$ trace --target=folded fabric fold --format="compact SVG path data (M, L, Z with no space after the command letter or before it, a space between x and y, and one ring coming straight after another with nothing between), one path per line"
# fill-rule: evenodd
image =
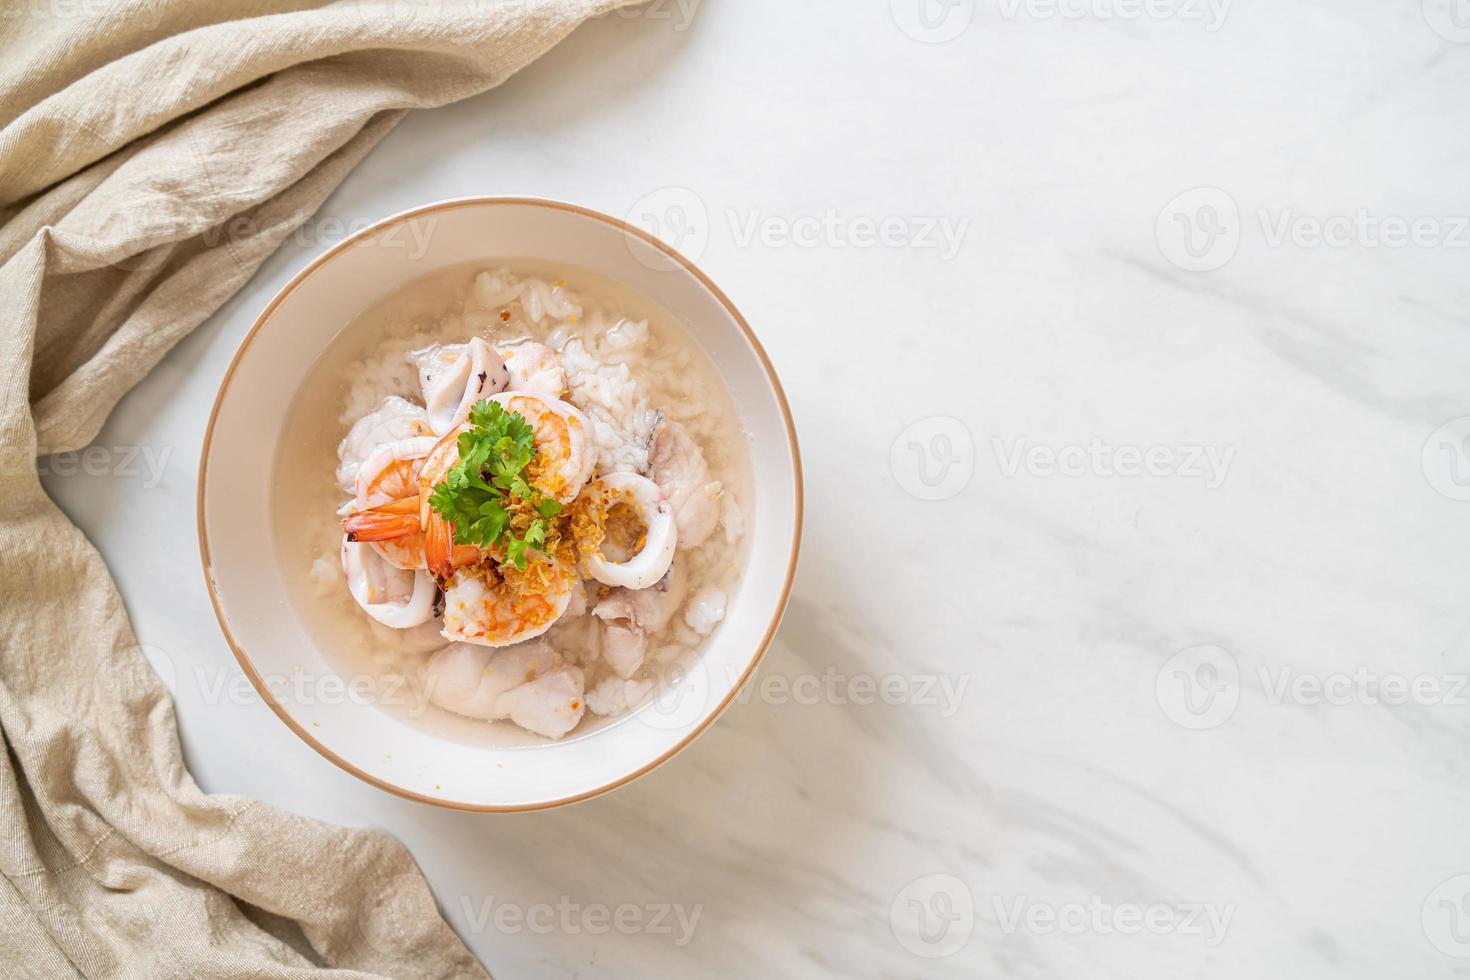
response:
M246 799L202 793L183 766L172 702L141 652L101 556L46 496L37 476L37 454L79 449L94 439L112 407L175 343L225 302L409 109L440 105L498 85L586 20L634 0L353 0L322 6L300 2L191 3L187 0L121 0L107 5L26 5L0 22L0 364L0 733L0 973L22 977L298 977L330 969L340 977L473 977L485 973L439 915L428 887L405 850L382 832L331 827Z

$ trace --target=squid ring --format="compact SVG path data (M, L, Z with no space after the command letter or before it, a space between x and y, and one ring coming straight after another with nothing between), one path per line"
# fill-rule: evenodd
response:
M614 562L604 555L601 546L592 550L585 558L587 574L603 584L637 590L651 587L663 578L670 568L677 545L677 532L671 503L656 484L644 477L627 473L615 473L604 476L589 486L587 491L602 494L608 507L620 503L632 505L647 528L637 551L622 562Z
M344 539L341 554L342 564L352 596L366 613L384 626L397 629L406 629L421 625L432 618L436 587L433 580L426 572L398 570L366 544ZM412 576L411 592L404 588L406 576Z

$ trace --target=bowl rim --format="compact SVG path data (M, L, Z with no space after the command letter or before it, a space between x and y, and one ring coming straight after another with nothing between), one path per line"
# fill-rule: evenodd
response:
M302 740L334 765L363 781L398 797L447 809L486 813L509 813L548 810L589 800L623 787L667 762L712 726L730 706L766 656L787 607L793 587L804 523L804 486L800 451L792 413L781 382L766 352L748 321L724 292L694 262L643 229L599 211L567 202L541 197L489 195L451 198L397 212L344 237L294 274L264 307L241 341L221 378L202 439L196 494L196 513L202 569L211 604L224 636L239 665L265 703ZM476 804L447 800L415 792L372 775L340 757L297 722L277 700L232 632L215 585L205 514L205 492L208 463L218 414L237 368L250 345L272 315L306 278L363 239L411 219L459 207L532 206L571 213L606 224L655 248L705 287L736 323L755 352L777 402L785 426L793 474L794 507L792 535L784 582L772 617L744 672L722 701L674 746L633 772L589 790L563 798L527 804Z

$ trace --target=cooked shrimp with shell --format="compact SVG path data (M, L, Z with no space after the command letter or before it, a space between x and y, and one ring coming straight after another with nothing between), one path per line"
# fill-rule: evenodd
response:
M493 269L459 279L440 273L417 285L426 315L350 365L338 458L324 468L338 489L335 550L345 598L375 626L363 642L374 669L395 670L423 687L433 711L460 724L513 725L542 738L560 738L595 720L639 709L670 671L686 666L710 639L739 581L739 548L747 516L746 448L732 404L707 357L667 313L636 319L622 312L638 298L587 276L601 292L574 292L564 280ZM330 566L318 559L312 576L328 576ZM437 631L439 647L425 652L430 629ZM404 635L401 649L382 638Z

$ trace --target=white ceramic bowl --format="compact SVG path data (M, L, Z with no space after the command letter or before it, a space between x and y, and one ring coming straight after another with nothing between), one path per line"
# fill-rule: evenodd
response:
M440 202L391 217L334 246L293 278L260 314L225 374L206 432L199 476L198 521L204 574L221 627L243 670L278 716L315 750L354 775L395 794L443 806L488 811L539 809L575 802L621 786L673 756L714 721L755 669L774 634L788 597L796 563L802 516L802 481L794 427L780 383L753 332L725 295L688 261L637 228L587 209L540 199L477 198ZM504 748L465 744L412 724L320 678L335 679L333 664L314 643L285 590L272 521L272 461L290 406L318 355L357 313L421 276L464 263L546 259L595 272L637 290L675 316L712 358L729 388L752 449L754 504L746 571L727 618L683 680L653 704L585 737ZM309 698L294 692L291 677L316 677Z

